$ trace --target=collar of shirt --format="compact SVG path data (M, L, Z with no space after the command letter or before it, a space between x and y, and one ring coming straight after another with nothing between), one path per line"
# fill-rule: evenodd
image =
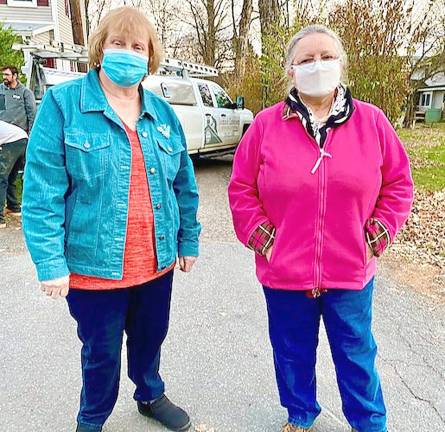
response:
M98 111L106 111L109 106L108 102L100 84L97 70L91 69L83 80L81 92L81 112ZM147 114L157 121L156 111L151 98L149 92L144 90L141 84L139 87L139 92L142 104L141 109L141 114Z
M296 89L292 88L288 96L285 101L283 116L284 121L296 117L300 119L301 122L307 131L316 141L320 147L323 147L329 129L337 127L346 122L351 116L354 110L353 102L350 90L346 87L340 84L337 88L331 110L326 122L321 122L317 121L311 109L300 98Z

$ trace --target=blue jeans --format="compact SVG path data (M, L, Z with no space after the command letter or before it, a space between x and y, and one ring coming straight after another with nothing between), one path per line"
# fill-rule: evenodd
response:
M338 289L331 289L317 299L307 298L305 292L277 290L264 287L268 313L270 338L273 349L276 377L282 406L288 409L289 422L302 427L311 427L321 410L316 398L316 379L315 370L320 318L323 318L336 371L338 385L342 401L343 412L350 425L360 432L386 432L386 411L379 377L376 370L375 363L377 348L371 329L372 313L372 299L374 278L361 291Z
M83 385L80 398L80 408L77 421L85 430L99 431L112 411L118 396L121 362L121 352L124 330L127 336L128 375L136 386L134 399L138 401L151 401L161 396L164 392L164 384L159 374L161 345L165 338L168 330L173 271L153 281L129 288L100 291L70 289L67 299L70 312L78 325L78 335L82 343L81 360Z

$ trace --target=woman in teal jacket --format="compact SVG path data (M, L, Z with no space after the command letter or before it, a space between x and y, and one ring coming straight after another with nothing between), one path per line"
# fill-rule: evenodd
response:
M154 418L172 430L187 430L191 423L186 412L169 401L164 393L164 384L159 374L160 348L167 332L173 271L178 255L181 271L190 271L198 255L199 224L197 220L198 194L192 163L188 155L185 138L179 122L169 104L140 86L148 71L155 72L160 62L161 48L152 25L136 9L125 7L111 11L102 21L89 42L90 72L83 78L50 88L42 101L28 145L23 204L23 227L28 247L44 292L54 298L66 296L71 314L78 324L78 336L82 342L82 388L77 432L100 431L117 399L123 332L127 334L129 376L137 387L134 396L141 414Z

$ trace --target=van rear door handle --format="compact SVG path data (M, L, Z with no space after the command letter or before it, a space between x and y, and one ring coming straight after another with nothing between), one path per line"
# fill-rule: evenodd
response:
M221 114L221 117L226 117L226 114Z

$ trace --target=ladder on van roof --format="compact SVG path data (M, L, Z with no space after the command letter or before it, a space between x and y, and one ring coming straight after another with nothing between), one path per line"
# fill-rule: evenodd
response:
M49 44L14 44L13 48L16 50L21 50L29 52L33 56L43 59L47 58L62 59L76 61L83 63L88 63L88 56L86 48L75 45L63 44L54 42ZM160 67L157 73L162 75L173 74L186 78L191 77L214 77L218 76L218 69L202 64L194 63L173 58L166 58L160 63Z
M205 65L197 64L193 63L172 58L166 58L161 62L160 67L158 73L163 74L172 73L176 73L184 77L190 76L191 77L214 77L218 76L218 71L216 68ZM183 74L185 70L186 74Z

